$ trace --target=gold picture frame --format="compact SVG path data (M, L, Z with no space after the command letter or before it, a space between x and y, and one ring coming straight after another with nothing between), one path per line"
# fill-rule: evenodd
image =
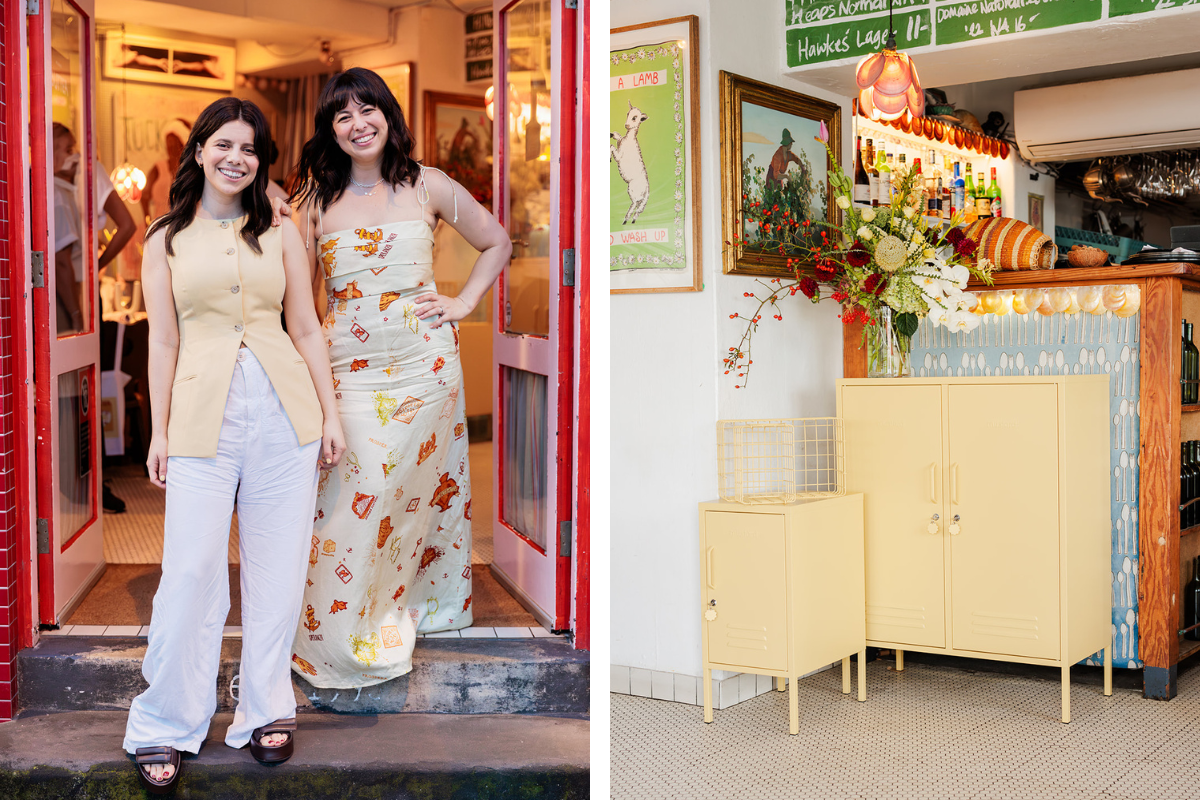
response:
M687 15L610 29L610 138L605 148L609 149L610 294L702 291L703 285L703 261L699 77L699 17ZM656 97L646 109L653 121L637 140L648 156L656 147L660 152L647 173L649 210L640 222L624 223L633 199L612 150L615 142L629 134L625 109L644 104L638 97L644 93L625 86L621 78L654 74L681 90L679 96ZM642 246L632 234L639 233L663 236L660 243L671 243L663 253L662 247ZM667 218L646 223L665 212ZM659 66L646 66L657 60Z
M841 105L723 71L720 72L723 272L727 274L775 277L791 276L796 270L809 271L811 264L798 249L780 254L777 246L770 250L751 241L759 241L768 219L777 221L782 211L756 222L753 216L762 214L753 203L771 199L773 208L781 197L796 207L788 219L820 220L836 226L840 218L828 176L836 162L830 159L816 136L822 122L827 127L831 151L836 155L841 153ZM819 199L825 208L809 209L811 200ZM788 258L800 261L789 268ZM822 212L809 217L809 210ZM820 227L812 224L809 229L819 231Z
M382 78L392 92L403 112L406 125L415 133L414 128L415 124L413 103L414 91L414 71L412 62L405 62L389 66L372 68L372 70Z

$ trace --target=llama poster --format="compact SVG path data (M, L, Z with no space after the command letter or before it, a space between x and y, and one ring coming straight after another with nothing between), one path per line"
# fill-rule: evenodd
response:
M608 139L610 171L610 271L669 271L689 272L687 256L688 208L688 179L687 160L689 131L685 112L684 51L678 40L610 52L610 134Z

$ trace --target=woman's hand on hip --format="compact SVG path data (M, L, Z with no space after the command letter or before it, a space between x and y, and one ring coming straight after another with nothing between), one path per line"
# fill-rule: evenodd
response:
M430 328L435 329L446 323L459 321L469 315L473 309L463 300L458 297L451 297L429 292L415 298L416 305L416 316L423 320L433 316Z
M339 464L340 460L346 449L346 445L340 421L337 417L326 420L323 426L322 445L322 453L320 463L321 469L330 469Z
M148 448L146 466L151 482L159 488L166 488L167 472L167 443L165 437L153 436Z
M277 227L281 225L283 218L290 218L292 213L292 208L287 202L277 197L271 197L270 202L272 212L271 227Z

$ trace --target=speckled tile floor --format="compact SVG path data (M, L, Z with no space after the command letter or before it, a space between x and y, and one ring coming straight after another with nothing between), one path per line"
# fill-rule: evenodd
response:
M614 800L787 800L856 798L886 800L1196 800L1200 790L1200 669L1187 670L1178 678L1179 696L1167 703L1142 699L1140 692L1115 687L1113 697L1104 697L1099 686L1072 684L1072 723L1060 723L1058 682L910 662L901 674L888 669L889 660L868 663L867 703L842 694L839 668L803 679L800 685L800 735L787 735L787 693L772 692L715 713L714 724L703 724L701 707L623 695L611 694L611 795Z

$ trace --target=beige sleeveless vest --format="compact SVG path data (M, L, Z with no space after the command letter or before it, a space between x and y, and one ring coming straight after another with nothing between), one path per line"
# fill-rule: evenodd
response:
M255 254L239 233L245 218L227 221L197 219L172 239L173 256L168 256L180 341L167 430L169 456L216 457L221 425L239 347L244 342L263 366L302 445L321 438L323 415L308 368L280 323L285 286L281 228L271 228L259 238L262 255Z

